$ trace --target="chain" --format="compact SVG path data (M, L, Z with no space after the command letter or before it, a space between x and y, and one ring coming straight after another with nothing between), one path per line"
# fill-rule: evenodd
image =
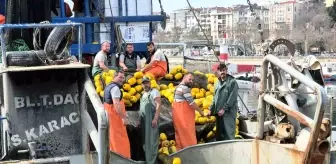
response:
M190 9L190 10L192 13L197 22L198 25L200 29L208 43L208 44L212 44L211 45L210 47L215 53L215 49L213 45L207 36L200 22L200 21L196 15L196 14L193 7L191 5L189 1L190 0L186 0ZM215 56L218 62L219 61L220 61L218 56L216 54Z

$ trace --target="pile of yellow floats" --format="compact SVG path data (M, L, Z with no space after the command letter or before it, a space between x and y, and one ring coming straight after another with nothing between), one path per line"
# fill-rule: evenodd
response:
M172 68L170 72L166 74L164 80L171 81L170 83L158 85L153 76L147 75L150 79L151 87L156 88L160 91L161 96L164 97L171 103L173 102L173 95L175 91L177 82L181 80L188 71L180 65L177 66ZM194 74L198 74L207 76L208 84L206 88L191 88L192 95L195 100L196 104L202 109L204 113L208 113L209 109L212 104L214 93L214 85L218 80L214 74L205 74L199 71L195 71ZM123 95L123 99L127 107L131 107L131 106L139 101L143 92L142 83L142 77L144 76L142 72L135 72L132 77L128 77L122 87ZM94 76L94 81L96 88L97 93L102 97L104 93L104 87L112 82L115 72L114 70L111 70L98 75ZM209 123L216 123L216 117L212 116L202 117L199 112L195 111L195 121L196 125L203 125ZM174 142L170 141L166 141L162 140L160 152L161 151L166 154L175 150L174 146ZM207 134L207 139L213 138L216 133L216 126L214 129ZM239 133L238 129L239 121L237 118L236 123L236 137L241 138L238 134ZM203 139L198 143L204 143Z
M168 155L176 152L177 151L176 148L176 144L175 140L170 140L170 141L168 140L166 135L165 133L161 133L160 136L160 146L158 152L163 154ZM173 159L172 164L181 164L182 162L180 158L176 157L174 158Z

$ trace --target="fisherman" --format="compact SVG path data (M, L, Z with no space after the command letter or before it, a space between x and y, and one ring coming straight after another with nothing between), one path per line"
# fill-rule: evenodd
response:
M113 82L107 86L104 91L104 107L107 111L109 123L109 149L127 158L131 158L130 145L126 128L128 121L126 115L125 105L122 99L122 93L120 89L125 79L124 72L117 71L114 78Z
M96 55L94 59L92 71L92 75L93 77L98 74L103 72L104 71L109 71L108 65L107 54L110 50L110 43L109 43L105 41L101 45L101 49Z
M146 163L149 164L153 164L157 163L157 159L159 144L159 136L158 121L161 108L161 99L160 92L155 88L151 88L150 80L149 77L144 76L142 80L142 81L144 92L141 98L140 103L140 109L139 113L140 119L140 125L141 133L143 148L145 152Z
M184 75L181 83L177 86L174 95L174 101L172 105L172 116L175 133L176 146L177 150L183 149L183 148L197 144L196 134L195 119L195 110L199 112L204 117L202 110L198 107L193 98L191 93L191 89L193 82L194 76L191 72Z
M163 78L169 70L168 60L166 56L159 50L156 49L153 42L149 42L148 44L147 42L147 48L149 52L149 56L147 59L146 64L142 70L140 70L146 74L151 74L157 80L159 80Z
M5 24L5 16L4 16L0 14L0 24Z
M232 75L227 74L227 69L226 64L222 63L218 65L217 72L219 76L218 80L215 84L215 93L213 101L210 107L210 114L216 116L216 124L217 130L216 137L216 141L231 140L235 139L235 135L237 111L238 84Z
M141 70L141 66L140 57L138 55L134 53L134 47L132 43L127 43L126 46L126 50L125 54L121 54L119 58L119 65L124 71L128 71L129 69L139 71Z

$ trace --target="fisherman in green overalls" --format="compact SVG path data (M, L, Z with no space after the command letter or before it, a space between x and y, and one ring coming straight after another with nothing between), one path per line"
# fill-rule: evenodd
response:
M219 80L215 84L215 93L212 104L210 108L211 115L216 115L216 124L217 130L216 137L216 141L231 140L235 139L236 120L237 114L237 105L238 89L238 85L236 81L233 76L227 74L227 68L225 63L219 64L217 70L218 70Z
M141 135L142 139L143 148L145 152L146 163L149 164L156 164L157 162L158 151L159 145L159 132L158 123L159 115L161 108L161 99L160 92L155 88L151 88L150 84L150 80L148 77L144 76L142 80L143 87L144 91L144 93L141 98L140 103L140 111L139 111Z

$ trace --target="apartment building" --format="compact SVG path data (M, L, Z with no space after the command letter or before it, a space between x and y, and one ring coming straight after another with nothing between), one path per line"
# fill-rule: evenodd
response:
M173 12L169 14L170 18L170 23L173 24L174 27L187 28L187 17L186 19L187 14L191 11L188 9L177 9L179 10L174 10Z
M198 27L198 24L196 19L192 12L193 11L189 11L186 16L186 26L188 30L192 29L193 28ZM203 9L201 8L194 8L194 12L198 19L200 19L200 17L199 17Z
M252 27L249 28L257 28L257 22L255 22L255 17L253 17L251 12L249 6L245 5L237 5L232 8L230 7L221 7L201 8L197 8L193 9L196 15L199 20L202 27L206 32L213 39L214 43L222 42L224 38L231 39L235 39L235 33L234 29L237 24L242 23L248 24ZM167 27L179 27L183 28L185 32L195 29L199 30L199 35L203 35L199 28L197 21L193 13L188 9L179 9L170 14L170 23L167 23ZM270 26L270 11L268 8L256 5L253 5L254 11L260 18L265 37L268 37L268 33Z
M242 37L242 35L246 35L244 33L258 32L257 31L257 26L258 22L255 20L255 16L253 16L249 6L247 5L237 5L233 6L232 16L233 22L233 38L235 39L238 37ZM255 5L252 6L255 13L260 19L260 22L262 26L262 28L264 32L264 37L268 38L269 20L269 10L267 7L259 6L255 4Z
M218 40L223 40L224 36L224 34L228 37L229 37L229 33L232 29L232 10L231 8L221 7L214 7L210 8L198 8L194 9L195 14L199 20L202 27L206 33L207 34L212 37L213 43L218 43ZM186 15L187 29L189 30L194 29L192 28L200 30L198 24L196 19L192 12L191 11ZM202 35L204 34L200 31L199 34Z
M245 23L252 22L256 19L255 18L252 14L251 10L250 10L249 6L245 5L235 5L233 9L233 24ZM264 29L268 29L269 27L269 9L265 7L261 6L254 5L253 8L253 9L257 16L259 16L260 20L261 20L262 26Z
M229 39L232 38L233 21L232 8L218 7L213 9L212 9L210 13L210 19L211 25L210 23L211 30L211 34L214 43L219 43L223 42L225 38Z
M271 6L270 7L269 12L270 10L270 23L269 21L270 27L269 26L270 33L270 37L271 39L282 38L291 39L291 33L294 27L294 23L296 20L296 16L299 12L299 11L301 4L294 0L295 1L288 1L284 2L276 3Z

